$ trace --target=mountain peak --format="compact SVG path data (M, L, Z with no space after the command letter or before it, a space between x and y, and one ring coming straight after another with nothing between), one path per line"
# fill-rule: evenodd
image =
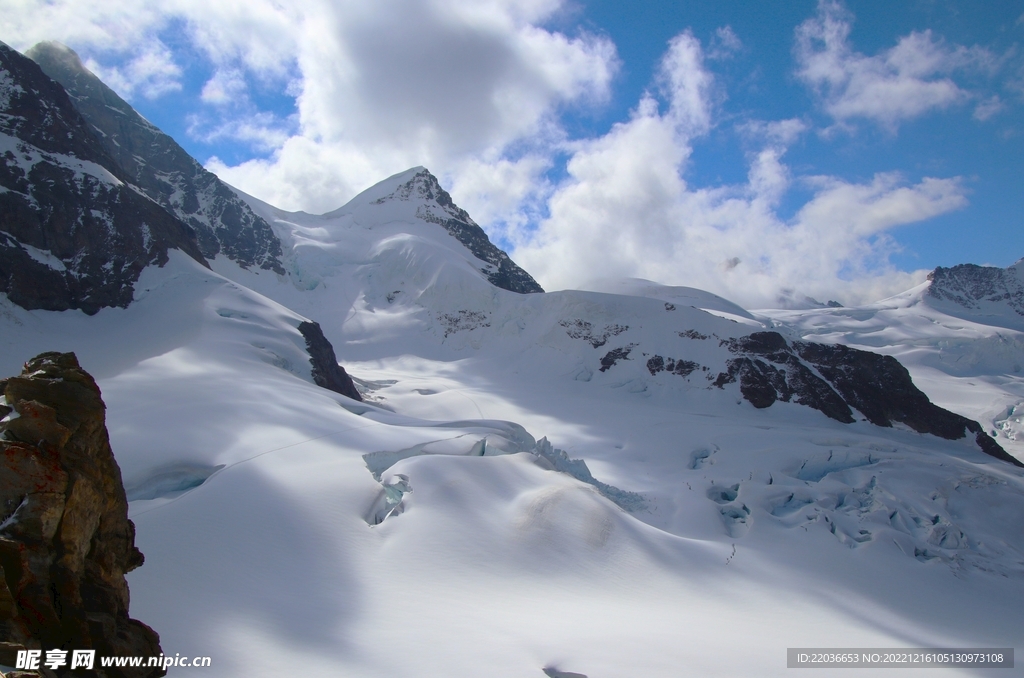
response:
M0 42L0 82L7 82L6 96L0 98L0 140L7 151L0 175L0 210L5 216L0 222L0 289L12 302L27 309L63 310L76 308L92 315L105 306L127 306L133 298L133 285L146 266L166 263L168 248L180 249L205 265L192 232L167 211L129 185L130 176L115 161L78 110L66 91L34 62Z
M358 204L382 204L395 200L406 201L414 197L425 197L418 187L431 183L441 189L438 180L424 166L416 166L388 177L359 193L345 205L324 215L329 216L350 211L352 206Z
M57 41L50 40L39 42L23 54L37 63L44 61L60 65L68 71L77 71L91 74L82 62L78 54L71 48Z
M203 256L212 259L222 254L244 267L254 267L285 274L280 262L281 246L271 227L225 184L204 168L173 140L139 114L115 92L84 66L75 51L58 42L40 42L25 53L47 75L62 86L72 98L74 106L93 130L97 139L130 181L154 201L194 230Z
M388 184L394 182L398 184L390 194L382 196L374 200L373 204L382 204L391 200L401 200L420 199L438 202L442 207L455 205L450 196L441 186L437 178L425 168L420 165L393 176L384 181Z
M1008 309L1017 316L1024 316L1024 266L1021 260L1007 268L961 264L950 268L938 267L928 275L929 284L927 294L931 298L948 304L960 314L1002 317L1009 319L1014 317L1003 312ZM1020 326L1019 322L1012 324Z
M415 209L414 217L422 221L439 225L471 252L474 257L487 265L481 270L492 284L503 289L519 293L540 293L545 290L525 271L521 268L502 250L493 244L485 232L469 215L465 210L456 205L449 193L442 188L437 178L426 168L418 166L394 175L363 191L345 206L324 216L339 215L353 210L353 206L367 206L374 207L406 203Z

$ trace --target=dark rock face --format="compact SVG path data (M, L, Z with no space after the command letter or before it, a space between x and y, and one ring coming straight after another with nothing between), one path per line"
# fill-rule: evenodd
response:
M635 346L631 344L624 347L611 350L600 359L601 364L600 371L603 372L607 371L617 364L618 360L629 360L629 355Z
M472 220L466 211L458 207L432 174L425 169L418 172L409 182L402 186L393 195L376 201L380 203L394 198L407 199L412 196L418 196L435 202L439 208L438 212L421 208L416 215L426 221L440 225L468 249L475 257L489 266L481 270L492 284L500 288L519 293L543 293L543 289L530 275L511 260L506 253L491 243L483 229Z
M285 273L280 261L281 245L270 225L212 173L206 170L172 139L143 118L127 103L82 65L76 53L58 42L43 42L26 52L47 74L67 90L75 107L98 134L98 141L123 171L126 180L138 187L148 196L195 230L202 253L207 259L223 254L245 268L256 267L281 274Z
M607 325L600 331L596 330L590 322L579 319L559 321L559 325L565 328L567 335L574 339L581 339L591 344L594 348L598 348L606 344L609 338L619 335L629 330L629 326L615 324Z
M191 229L126 182L125 177L73 105L63 89L44 74L36 64L0 42L0 186L7 190L0 192L0 291L23 308L53 310L79 309L91 314L106 306L126 307L133 297L133 285L146 265L166 263L168 248L180 249L205 265Z
M795 349L801 357L816 368L838 391L845 401L857 409L874 425L889 427L894 422L901 422L922 433L929 433L948 439L963 438L967 420L934 405L913 383L908 371L895 358L850 348L846 346L795 342Z
M951 301L968 309L976 309L980 307L980 302L1003 302L1018 315L1024 316L1024 279L1021 274L1024 262L1019 262L1013 266L1004 269L966 264L958 265L951 268L938 267L929 274L928 278L931 282L927 293L936 298Z
M986 454L1018 466L1024 466L1006 452L973 421L934 405L913 383L909 373L895 358L843 346L803 342L789 343L777 332L758 332L747 336L722 342L737 357L728 361L727 371L719 374L715 384L720 387L739 380L741 394L757 408L769 407L777 400L792 401L817 409L832 418L845 423L853 423L853 407L877 426L890 427L897 421L921 433L927 433L951 440L963 438L968 432L974 434L977 444Z
M665 371L682 377L686 377L701 366L697 363L692 361L682 359L666 358L656 354L647 361L647 368L651 375L653 376L660 372Z
M719 386L739 380L742 395L756 407L763 408L768 407L776 401L793 402L817 409L832 418L845 423L852 423L854 419L850 408L840 395L825 381L817 375L795 355L782 336L773 332L758 332L741 338L725 342L732 353L750 354L728 361L726 372L718 375L715 385Z
M306 342L312 368L312 378L317 385L358 401L363 401L352 380L346 372L338 363L333 347L323 334L319 323L306 321L301 323L298 327Z
M0 391L4 398L0 413L5 417L0 424L0 569L0 637L11 647L50 649L95 649L100 656L161 654L158 635L145 624L129 618L129 593L124 574L143 564L143 556L134 545L135 527L127 516L128 507L118 466L111 451L105 426L105 407L94 379L79 366L74 354L45 353L27 362L21 375L0 381ZM98 659L92 676L145 678L165 675L157 668L100 668ZM57 675L72 675L66 666Z

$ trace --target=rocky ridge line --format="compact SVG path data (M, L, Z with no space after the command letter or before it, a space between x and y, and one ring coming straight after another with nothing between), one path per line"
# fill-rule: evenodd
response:
M719 387L739 381L741 395L757 408L767 408L777 401L793 402L817 409L831 418L844 423L854 423L854 407L872 424L883 427L892 427L894 423L903 424L920 433L926 433L950 440L963 439L969 432L984 453L1016 466L1024 467L1022 463L1010 455L974 421L937 406L915 386L907 369L894 358L844 346L797 341L790 343L777 332L756 332L747 336L721 341L736 358L728 360L726 371L719 374L714 384Z
M298 329L305 339L307 347L307 352L310 356L311 372L315 384L322 387L361 402L362 398L351 378L337 360L334 348L325 337L319 324L312 321L305 321L299 324Z
M468 249L478 259L489 266L480 270L494 286L518 293L544 293L543 289L525 270L520 267L503 251L492 243L482 228L474 222L467 212L455 204L450 195L440 185L437 179L427 169L421 169L409 181L401 186L393 194L377 199L374 204L381 204L393 199L405 200L416 197L432 202L437 206L436 210L429 205L421 206L415 215L422 220L440 225Z
M103 147L71 101L64 89L44 74L34 62L0 42L0 190L0 247L0 290L22 308L52 310L80 309L91 315L106 306L126 307L134 298L134 285L145 266L166 264L168 248L179 249L206 266L192 230L127 182L127 178Z
M99 142L123 171L128 181L141 189L148 196L195 230L201 252L208 259L223 254L243 268L254 267L284 275L281 244L269 223L257 214L228 186L194 159L171 138L146 120L83 65L75 51L57 42L41 42L27 51L26 55L37 63L46 74L66 89L74 106L97 133Z
M957 265L950 268L938 267L927 276L931 283L928 289L928 294L933 297L950 301L968 309L979 309L982 302L1004 303L1018 315L1024 316L1024 281L1021 274L1024 269L1024 259L1006 269L970 264Z

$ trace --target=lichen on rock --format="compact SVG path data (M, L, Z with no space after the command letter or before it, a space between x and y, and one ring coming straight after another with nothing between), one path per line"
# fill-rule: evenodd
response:
M105 406L95 380L81 368L73 353L44 353L27 362L21 375L0 381L0 610L0 639L7 649L18 647L33 649L95 649L98 656L156 656L162 654L157 633L141 622L129 618L129 591L124 574L142 565L144 558L135 545L135 526L128 518L128 505L119 469L111 449L105 424ZM114 678L149 678L166 674L159 668L100 668L98 660L92 675ZM57 676L72 675L66 667L57 671Z

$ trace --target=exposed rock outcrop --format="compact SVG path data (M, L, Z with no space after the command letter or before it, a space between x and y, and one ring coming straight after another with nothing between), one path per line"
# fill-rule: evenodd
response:
M601 366L599 371L605 372L612 368L621 360L629 360L629 356L635 345L629 343L629 345L609 351L600 359Z
M794 402L817 409L833 419L846 423L854 422L853 413L848 404L834 388L806 365L780 334L773 332L757 332L750 335L722 342L738 357L727 362L727 371L718 375L715 385L721 387L727 383L739 381L741 394L757 408L767 408L777 400L785 402Z
M135 528L127 516L128 506L119 469L109 444L105 421L105 407L94 379L80 367L74 353L44 353L27 362L21 375L0 381L0 437L0 637L10 651L12 645L43 649L95 649L98 656L160 656L159 635L143 623L129 618L129 593L124 574L143 564L143 557L134 544ZM100 668L98 659L92 675L114 678L146 678L165 675L159 668ZM56 675L82 675L63 667Z
M1017 315L1024 316L1024 259L1005 269L971 264L962 264L949 268L939 267L930 273L928 278L931 282L927 293L934 298L950 301L966 309L980 310L984 303L1004 304Z
M299 324L298 329L305 339L312 369L312 378L317 385L358 401L363 401L349 375L338 363L333 347L323 334L322 330L317 322L305 321Z
M0 42L0 284L0 288L15 303L27 309L64 310L77 308L91 314L106 306L126 307L133 299L135 282L146 265L166 263L168 248L179 249L206 265L191 229L128 183L127 179L74 106L63 88L44 74L35 63Z
M207 259L223 254L244 268L255 267L285 274L281 262L282 246L270 225L214 174L206 170L171 138L146 120L83 65L75 51L57 42L41 42L25 54L39 65L43 71L66 89L75 107L98 134L99 142L122 170L127 180L195 230L202 253Z
M425 206L419 209L416 216L426 221L440 225L468 249L473 255L487 266L481 270L492 284L500 288L519 293L543 293L543 289L527 272L520 267L503 251L492 243L482 228L471 218L467 212L456 205L449 194L441 187L437 179L427 169L420 169L409 181L398 188L395 193L377 200L378 204L394 199L406 200L414 196L433 202L437 207Z
M900 422L916 431L954 440L973 434L978 445L986 454L1018 466L1024 465L1009 454L974 421L939 407L914 385L909 373L895 358L844 346L795 341L790 344L777 332L756 332L746 336L721 342L737 357L727 361L727 371L718 375L715 385L720 387L738 380L743 397L757 408L766 408L778 400L785 402L791 401L817 409L831 418L844 423L853 423L853 407L874 425L888 427Z
M687 360L655 355L647 361L647 368L651 375L653 376L663 371L671 373L681 377L685 377L701 367L698 363Z

